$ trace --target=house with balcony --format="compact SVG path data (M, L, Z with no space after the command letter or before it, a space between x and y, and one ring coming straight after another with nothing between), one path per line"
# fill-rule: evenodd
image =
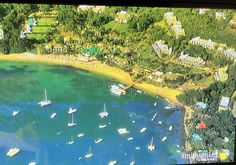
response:
M160 58L161 56L162 55L170 55L172 52L172 48L168 48L168 46L163 42L165 41L159 40L157 41L153 44L152 45L153 48Z
M194 45L198 45L204 48L212 49L216 49L215 48L217 44L210 39L207 40L203 39L199 38L201 37L194 37L196 38L192 38L190 41L190 44Z
M185 30L183 29L181 24L179 25L180 24L176 24L172 26L172 29L177 39L181 36L185 36Z
M199 57L192 57L188 55L190 54L184 54L182 51L181 54L179 58L179 60L180 64L187 65L195 67L200 67L204 65L205 63L205 61Z

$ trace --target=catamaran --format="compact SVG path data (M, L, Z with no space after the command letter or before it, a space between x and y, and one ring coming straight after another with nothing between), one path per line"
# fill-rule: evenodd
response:
M153 143L153 136L150 144L148 144L148 150L151 151L155 150L155 145Z
M107 126L105 125L99 125L99 128L105 128Z
M45 88L44 96L44 100L43 100L38 103L40 106L41 107L48 105L50 105L52 102L51 101L47 99L47 92Z
M89 151L85 156L85 158L89 158L93 156L93 153L91 151L91 147L89 147Z
M95 141L96 144L100 143L100 142L104 140L101 138L97 138Z
M106 109L106 106L104 102L104 107L102 112L99 113L99 116L102 118L107 117L109 114Z
M146 131L148 129L145 127L141 129L140 132L142 133Z
M19 115L17 114L21 111L16 111L14 110L12 114L12 116L14 116Z
M126 134L130 132L125 128L119 128L118 131L119 134Z
M135 163L134 158L133 160L133 155L132 158L132 162L131 160L130 165L134 165Z
M53 119L56 115L56 113L52 113L50 117L50 119Z
M108 165L114 165L118 162L114 160L113 160L109 162Z
M6 155L9 157L13 157L14 156L20 152L20 149L18 148L11 148L7 153Z
M83 134L85 133L80 133L76 136L79 138L85 135Z
M74 123L73 118L73 113L72 115L72 119L71 123L68 123L69 128L70 127L75 126L78 124Z
M72 114L76 112L77 110L78 109L74 109L70 107L68 111L68 114Z

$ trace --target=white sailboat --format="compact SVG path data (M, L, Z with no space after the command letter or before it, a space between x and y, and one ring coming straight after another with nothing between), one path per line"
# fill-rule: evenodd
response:
M79 138L85 135L83 134L85 133L80 133L76 136Z
M130 165L135 165L135 162L132 155L132 162L131 160Z
M148 144L148 150L151 151L155 150L155 145L153 143L153 136L150 144Z
M173 126L170 126L169 129L170 132L173 128Z
M104 102L104 107L103 111L99 113L99 116L102 118L107 117L109 114L106 109L106 106Z
M96 145L97 144L103 141L103 139L101 138L97 138L95 141Z
M48 105L50 105L52 102L51 101L47 99L47 92L45 88L44 96L44 100L43 100L38 103L40 106L41 107Z
M52 113L50 117L50 119L53 119L56 115L56 113Z
M109 162L108 165L114 165L118 162L114 160L113 160Z
M73 136L72 138L71 136L71 140L66 143L67 144L69 145L74 144Z
M105 128L107 126L105 125L99 125L99 128Z
M68 114L72 114L76 112L77 110L78 109L74 109L70 107L68 111Z
M20 152L20 149L18 148L11 148L7 153L6 155L9 157L13 157L14 156Z
M89 151L85 156L85 158L89 158L93 156L93 154L91 150L91 147L89 147Z
M145 127L141 129L140 132L142 133L146 131L148 129Z
M133 140L133 137L128 137L127 139L128 141Z
M162 138L162 141L164 141L168 138L166 136Z
M72 119L71 123L68 123L69 128L70 127L78 125L74 122L73 117L73 113L72 115Z
M37 163L35 162L31 162L27 165L37 165Z
M21 111L16 111L14 110L12 114L12 116L14 116L19 115L17 114Z

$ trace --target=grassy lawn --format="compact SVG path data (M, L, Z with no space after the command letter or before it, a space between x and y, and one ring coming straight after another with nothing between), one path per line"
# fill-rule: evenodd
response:
M198 81L193 82L197 84L197 86L199 86L201 88L205 88L209 86L210 84L214 82L214 80L213 76L209 76L211 77L205 77Z
M27 38L30 39L43 40L45 38L45 34L27 34Z
M104 27L106 30L110 29L115 30L119 33L126 33L128 30L128 25L126 24L121 23L117 23L113 21L110 22L104 25Z
M36 21L38 21L38 25L41 26L50 26L54 24L55 22L55 20L51 18L41 18Z
M106 30L111 29L115 26L116 23L113 21L112 21L108 23L104 25L103 25Z
M161 21L156 23L155 25L156 25L163 29L168 28L168 26L166 24L165 20L161 20Z
M34 26L36 27L32 27L32 32L35 33L46 33L49 29L51 27L45 26L46 27L40 26Z

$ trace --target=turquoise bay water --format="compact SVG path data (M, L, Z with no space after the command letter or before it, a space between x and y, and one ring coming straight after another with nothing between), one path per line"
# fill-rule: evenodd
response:
M50 65L38 63L14 62L0 61L0 68L0 164L9 165L26 165L33 160L40 165L104 165L113 160L117 160L117 164L122 165L128 165L131 161L133 157L137 165L145 165L168 164L184 163L180 155L176 150L182 150L175 145L183 146L184 142L183 122L183 111L180 109L165 110L164 107L169 104L163 99L142 93L137 93L135 89L130 89L125 96L115 96L110 92L109 87L112 84L118 84L118 82L110 78L65 66ZM47 89L49 99L53 102L51 105L41 108L38 103L43 97L44 89ZM78 125L74 127L68 127L67 124L71 120L71 116L67 112L70 107L78 109L73 118ZM13 147L17 147L22 150L19 154L11 158L6 156L7 151ZM107 111L110 113L108 117L101 119L98 115L103 109L103 103L106 103ZM150 142L153 136L156 149L155 151L151 152L147 150L147 146ZM124 127L131 132L125 135L119 135L116 129ZM94 155L89 160L84 157L90 146ZM17 116L13 117L11 113L15 110L21 111ZM97 138L103 138L102 142L97 144L93 141ZM147 126L147 131L141 134L140 129ZM101 129L97 127L102 124L106 124L108 127ZM82 132L86 135L78 139L77 134ZM53 112L57 113L56 117L52 120L50 116ZM74 144L71 145L65 144L73 138ZM172 131L167 130L171 124L174 126ZM161 139L165 136L169 138L162 143ZM151 121L152 116L157 113L155 120ZM127 141L127 137L133 137L133 140ZM162 125L157 123L162 120ZM140 150L134 148L138 146ZM132 123L133 119L137 122ZM156 101L157 105L153 106Z

